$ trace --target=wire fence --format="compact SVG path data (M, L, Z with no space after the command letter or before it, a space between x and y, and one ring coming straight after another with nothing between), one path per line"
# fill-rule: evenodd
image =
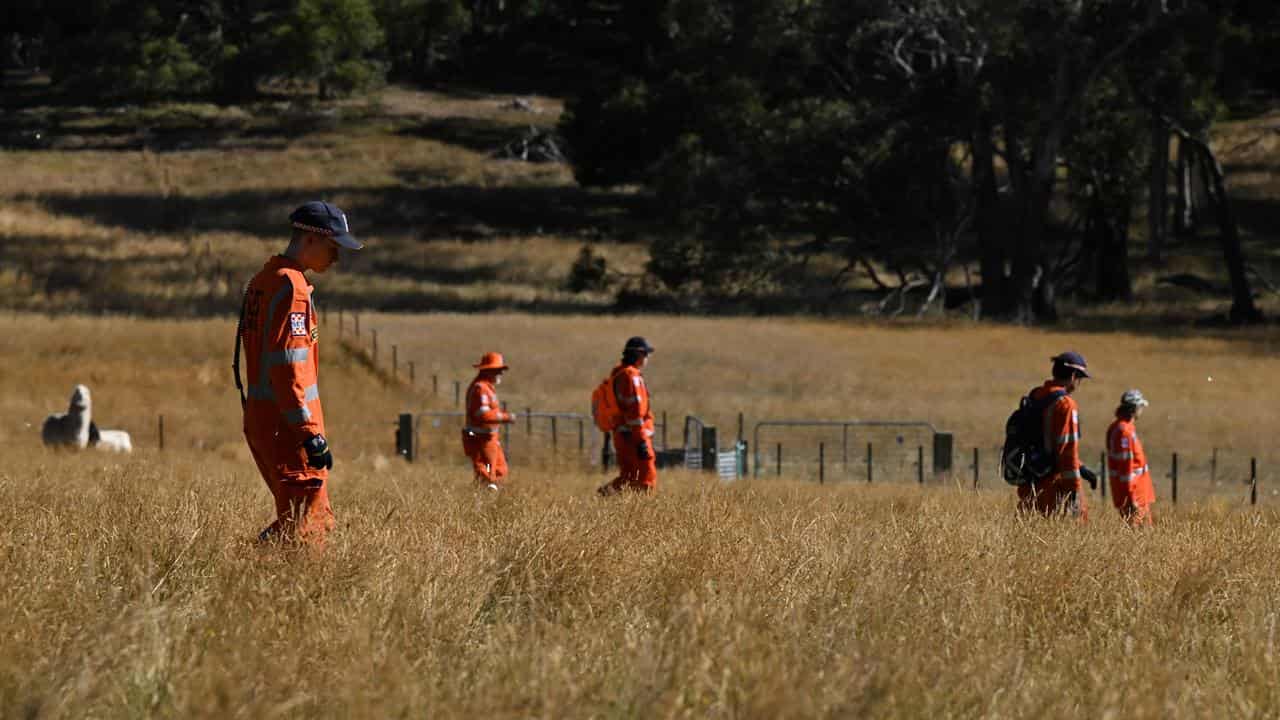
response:
M1008 488L1000 476L1000 445L966 446L926 421L800 420L762 420L755 423L748 447L743 414L738 413L737 444L728 432L720 433L695 416L685 416L678 438L664 411L656 421L654 445L666 461L714 473L728 456L730 448L744 456L737 464L738 475L762 479L782 477L820 482L883 482L943 483L980 488ZM372 371L389 381L402 383L439 403L451 403L458 410L417 413L413 424L418 455L432 460L451 461L460 457L464 381L419 373L415 362L401 356L398 346L379 339L377 328L362 328L359 313L337 310L338 340L364 360ZM1210 497L1237 499L1256 504L1267 498L1280 499L1280 483L1273 481L1269 469L1280 465L1276 450L1260 453L1238 448L1215 448L1203 453L1148 454L1158 500L1174 503ZM508 456L514 462L536 464L571 462L596 467L609 464L605 436L595 429L590 417L583 414L514 408L518 421L502 428L501 438ZM1081 459L1103 477L1105 456ZM1105 499L1110 496L1109 482L1100 482L1095 494ZM169 426L170 446L181 431Z

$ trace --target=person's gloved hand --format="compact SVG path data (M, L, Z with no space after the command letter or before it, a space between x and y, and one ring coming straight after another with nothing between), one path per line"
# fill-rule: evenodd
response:
M1098 481L1097 475L1087 466L1080 466L1080 475L1087 481L1092 491L1096 490Z
M651 459L652 455L649 444L646 440L642 440L637 446L637 454L640 460L647 460Z
M321 435L317 434L310 437L303 444L308 457L308 465L315 469L331 469L333 465L333 457L326 439Z

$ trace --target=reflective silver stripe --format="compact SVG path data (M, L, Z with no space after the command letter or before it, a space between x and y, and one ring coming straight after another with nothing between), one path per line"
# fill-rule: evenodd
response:
M267 367L304 362L309 358L309 348L304 347L302 348L294 348L278 351L264 352L262 356L263 367Z
M271 320L280 301L292 295L292 282L288 281L273 297L269 303L267 313L263 320L261 347L265 348L269 346L269 333L272 326ZM259 385L270 389L269 367L264 361L260 368L260 376Z
M643 419L634 419L632 420L628 420L625 424L632 426L642 426L644 423Z
M1133 452L1128 452L1116 453L1109 453L1109 458L1116 460L1127 460L1133 458Z
M486 405L483 405L478 408L478 412L482 413L486 413L491 411L491 407Z
M319 399L318 384L312 384L304 388L303 397L303 402L310 402Z
M1080 441L1080 433L1068 433L1070 434L1059 436L1056 440L1056 444L1060 446L1065 444L1070 441Z
M1081 477L1078 470L1071 470L1069 471L1065 471L1060 474L1060 479L1077 479Z
M292 424L299 425L311 419L312 415L309 409L305 407L306 406L283 412L285 419Z
M1113 478L1117 481L1123 483L1129 483L1132 479L1133 475L1118 475Z
M485 428L480 428L468 426L464 429L468 432L475 434L480 434L485 435L494 434L499 431L495 429Z
M654 431L650 429L645 429L644 434L649 437L651 437L655 435Z
M1139 468L1133 472L1133 477L1138 477L1144 474L1148 471L1148 467L1144 466Z

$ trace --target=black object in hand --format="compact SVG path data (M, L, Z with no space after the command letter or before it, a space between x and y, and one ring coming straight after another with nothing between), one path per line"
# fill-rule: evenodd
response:
M310 437L303 444L308 456L308 464L311 468L318 469L331 469L333 466L333 457L327 442L323 436L318 434Z
M1080 469L1080 474L1088 483L1092 491L1097 489L1098 479L1096 474L1088 467L1082 466Z

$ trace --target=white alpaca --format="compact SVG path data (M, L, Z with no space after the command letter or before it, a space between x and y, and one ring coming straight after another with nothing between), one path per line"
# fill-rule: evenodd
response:
M45 445L57 447L71 447L82 449L88 446L90 441L91 408L90 390L83 384L74 386L68 412L50 414L44 421L42 428L42 438Z
M45 445L57 447L72 447L79 449L94 447L102 450L127 453L132 451L131 439L128 433L122 430L99 430L92 420L90 390L84 385L76 385L71 396L68 412L52 414L46 417L42 429L42 438Z
M131 437L128 432L121 430L101 430L99 433L99 439L95 447L101 450L128 453L132 451Z

